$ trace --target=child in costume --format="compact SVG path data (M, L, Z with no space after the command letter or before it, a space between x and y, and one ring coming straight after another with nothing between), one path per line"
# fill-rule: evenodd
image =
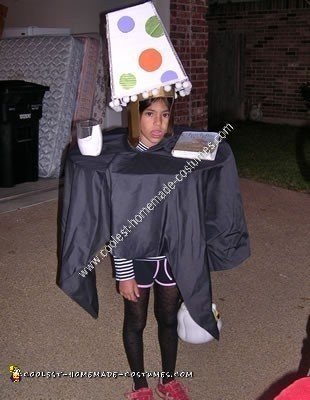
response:
M213 243L209 243L208 253L205 259L204 242L198 248L178 258L178 253L181 248L177 243L172 249L158 250L171 256L171 265L163 254L150 253L153 257L131 259L126 259L125 252L134 258L139 249L126 247L125 243L115 250L114 259L116 278L119 284L119 292L124 298L124 311L123 342L130 367L134 374L133 390L125 394L126 400L154 400L153 392L144 376L143 339L143 332L146 322L151 286L154 291L154 310L158 325L158 336L161 354L163 377L156 386L156 394L161 398L168 400L189 400L188 390L182 383L174 379L178 344L177 325L177 315L180 303L180 292L194 319L214 337L218 338L219 333L212 310L209 271L231 268L240 264L249 255L247 231L242 212L242 205L239 200L231 201L231 195L236 199L240 198L237 188L237 174L229 145L223 146L232 166L229 170L223 196L218 196L225 204L226 214L222 217L219 212L211 211L206 241L214 239ZM129 112L129 141L135 152L141 151L152 153L152 158L163 142L163 148L172 138L165 139L172 133L172 120L173 104L176 97L190 95L191 84L152 3L148 2L143 4L112 12L107 14L107 32L111 80L111 98L110 106L116 111L122 111L123 107L127 107ZM125 198L134 206L137 193L136 184L132 180L134 188L127 189ZM201 211L194 222L202 220L205 211ZM113 190L120 196L122 192L116 192L121 187L119 181ZM186 260L195 266L190 272L187 267ZM184 215L176 215L172 222L182 219ZM218 185L211 195L221 193ZM198 213L198 207L194 207L192 213ZM169 216L174 215L170 207ZM168 237L174 236L169 230ZM171 161L169 151L167 160ZM220 182L218 177L212 181ZM199 262L195 262L196 253ZM205 239L200 233L199 238ZM128 209L128 216L132 210ZM212 259L212 250L215 254Z
M149 299L151 286L154 291L154 310L158 325L158 337L160 346L162 365L162 370L166 374L156 388L156 393L162 398L189 400L185 386L174 379L178 344L177 325L177 315L180 299L180 294L167 259L163 256L144 259L129 260L114 257L116 273L116 278L119 282L119 292L124 298L124 315L123 338L126 353L131 370L137 372L144 372L143 345L143 331L146 324ZM170 102L164 97L147 99L139 103L140 123L140 131L139 142L136 149L140 151L144 151L160 142L168 130L171 109ZM126 399L154 399L153 394L147 383L146 377L137 375L133 378L134 384L133 391L126 394Z
M125 310L123 333L125 349L131 369L135 372L133 390L126 394L127 400L153 400L154 396L144 376L143 332L146 321L150 291L153 286L163 373L155 391L158 396L167 400L189 400L187 388L174 378L178 342L177 333L177 315L181 294L189 314L197 325L215 338L219 339L219 329L212 308L211 271L230 269L240 265L249 255L249 241L238 183L238 177L233 155L227 142L220 145L215 162L206 161L199 164L198 160L181 160L170 156L178 136L168 137L172 132L172 119L173 103L176 97L188 95L191 90L191 85L151 1L142 4L106 14L111 80L111 107L118 111L125 107L129 109L129 139L124 128L105 136L102 154L93 159L85 158L75 149L68 155L62 224L62 263L59 284L65 292L96 319L99 308L94 267L82 278L80 271L115 231L118 242L110 240L110 249L113 253L119 290L124 299ZM137 227L137 220L142 221L141 213L148 211L154 211ZM127 218L147 203L135 217L135 224ZM107 256L106 247L99 252L103 257ZM183 183L183 178L197 168ZM127 220L133 230L123 224ZM76 202L77 188L80 195ZM170 195L176 184L177 189ZM153 210L163 200L163 204ZM172 197L166 200L167 193ZM80 219L81 208L84 212Z
M156 144L141 153L141 149L129 147L126 129L118 129L105 137L102 154L97 157L84 157L75 147L69 154L66 169L66 177L62 223L62 248L59 286L93 317L97 318L99 309L94 266L88 263L98 250L103 258L112 251L119 265L129 263L129 269L117 269L117 279L132 282L123 282L120 289L130 310L126 314L124 332L129 343L128 354L133 357L132 369L143 369L143 355L141 349L142 337L148 297L147 288L152 285L155 277L158 301L156 307L161 332L167 329L175 332L175 314L174 305L177 301L175 281L190 315L197 325L215 338L219 338L219 330L212 308L212 297L210 272L232 268L241 264L249 255L248 235L245 222L234 159L228 144L223 142L218 149L216 160L202 162L177 159L170 155L178 136L164 137ZM162 138L170 103L162 99L145 103L133 102L134 110L142 128L132 130L131 140L140 141L139 147L147 147ZM165 342L165 331L160 339L164 345L162 352L167 364L163 367L168 373L172 372L176 352L171 341ZM188 398L186 390L175 392L182 386L173 380L157 388L162 396L168 385L171 389L165 398ZM142 388L127 394L127 399L152 399L153 395L149 388ZM196 170L185 180L178 180L188 164ZM145 256L155 258L155 268L148 260L140 259ZM171 183L176 186L176 181L181 182L171 195ZM81 275L81 267L86 265L89 273ZM113 235L108 246L100 247L116 232L122 233ZM141 214L147 210L145 204L152 213L146 213L143 223ZM154 118L155 128L149 129L149 125ZM194 343L198 336L187 337ZM147 384L137 379L137 386ZM121 258L139 259L132 262ZM186 315L179 325L183 328ZM181 339L187 339L179 329ZM140 212L131 219L140 207ZM162 261L158 256L167 256ZM130 121L135 120L133 113ZM172 378L166 374L163 378ZM158 96L163 97L159 90ZM132 349L137 349L136 355Z
M109 106L120 112L123 106L129 106L129 143L139 151L145 151L161 142L165 136L172 134L172 113L173 103L176 96L175 89L183 96L190 93L191 85L162 25L152 2L107 14L107 31L109 48L112 100ZM124 396L128 399L154 400L153 393L149 387L145 376L139 375L144 371L143 344L143 331L146 324L149 299L151 286L154 291L154 310L158 325L158 334L162 363L162 370L165 374L156 387L156 392L160 398L175 400L189 400L187 388L180 382L174 379L178 344L177 325L177 314L180 303L180 293L172 274L170 266L165 256L159 256L132 260L114 256L114 264L120 293L124 298L124 312L123 341L127 357L131 370L136 373L134 377L133 390Z

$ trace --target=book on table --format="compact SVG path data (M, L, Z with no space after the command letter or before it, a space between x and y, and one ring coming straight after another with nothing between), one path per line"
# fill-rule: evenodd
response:
M215 160L216 155L219 142L219 134L216 132L206 132L184 131L180 136L177 141L172 151L172 155L175 157L182 158L195 159L199 155L202 160L208 160L212 161Z

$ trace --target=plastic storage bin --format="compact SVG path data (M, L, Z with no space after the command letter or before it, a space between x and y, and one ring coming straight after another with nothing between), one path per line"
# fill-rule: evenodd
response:
M0 187L11 187L18 183L38 180L38 143L39 121L42 115L42 103L45 92L50 89L46 86L23 81L12 80L10 81L0 81Z

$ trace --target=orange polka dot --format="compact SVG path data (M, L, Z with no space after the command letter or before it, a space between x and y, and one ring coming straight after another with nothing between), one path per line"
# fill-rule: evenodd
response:
M162 57L160 53L156 50L151 48L145 50L140 54L139 59L139 63L140 67L148 72L152 72L156 70L161 66L162 62Z

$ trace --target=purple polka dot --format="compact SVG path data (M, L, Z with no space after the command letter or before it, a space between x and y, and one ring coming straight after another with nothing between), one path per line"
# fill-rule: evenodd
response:
M161 82L164 83L168 82L172 80L178 79L178 76L176 72L171 70L168 70L162 74L161 78Z
M124 16L120 18L117 24L120 31L124 33L127 33L133 30L135 26L135 22L134 21L131 17L127 16Z

